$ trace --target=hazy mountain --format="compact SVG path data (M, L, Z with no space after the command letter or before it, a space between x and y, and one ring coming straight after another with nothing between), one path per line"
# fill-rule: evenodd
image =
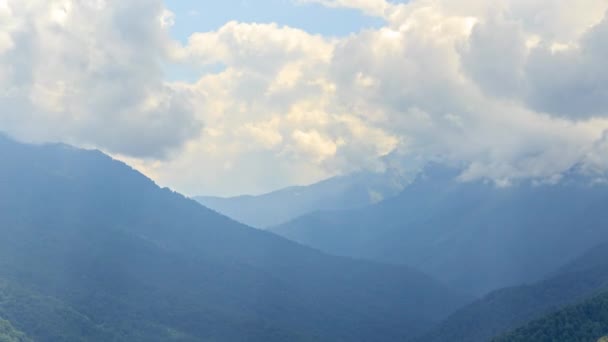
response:
M167 189L161 189L143 175L97 151L84 151L61 145L31 146L0 138L0 273L9 300L0 300L0 316L36 340L45 341L193 341L210 340L233 341L296 341L301 340L340 341L399 340L418 334L462 304L462 299L428 276L408 268L329 256L271 234L244 226Z
M31 342L31 340L23 333L15 329L10 322L7 321L0 318L0 342Z
M30 337L36 341L80 341L86 339L92 341L108 341L117 340L118 334L93 321L83 313L79 312L69 305L55 298L46 296L26 288L28 284L20 284L12 283L3 278L0 282L0 316L8 321L6 325L14 330L13 335L20 335L28 342ZM27 337L20 331L28 331ZM158 336L163 336L162 331ZM1 337L0 341L5 342Z
M259 228L264 228L281 224L305 214L321 210L336 210L362 207L398 195L412 177L394 170L390 170L382 173L361 172L345 176L336 177L307 186L296 186L257 196L240 196L227 198L202 196L193 198L206 206L238 221Z
M604 342L608 341L608 292L579 304L573 305L542 318L529 323L513 332L504 335L493 340L497 342L533 342L556 341L583 342Z
M566 262L587 250L600 241L608 241L608 186L589 182L573 174L558 184L522 184L501 188L481 182L460 182L456 180L457 171L433 165L398 196L362 209L312 213L271 229L280 235L330 253L410 265L420 269L458 288L480 295L491 290L537 280Z
M459 310L452 315L429 335L419 339L420 342L440 342L444 341L481 342L488 341L493 337L516 328L529 321L539 318L564 306L577 302L604 290L608 292L608 244L604 244L591 250L543 280L534 284L507 288L495 291L481 299ZM549 339L548 341L577 341L569 339ZM546 341L542 339L532 339L528 341ZM514 341L507 338L505 341Z

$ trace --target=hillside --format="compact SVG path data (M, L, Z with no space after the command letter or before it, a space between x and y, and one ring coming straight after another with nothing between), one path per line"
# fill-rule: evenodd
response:
M457 311L431 333L419 339L419 341L432 342L450 341L459 342L481 342L488 341L493 337L514 329L531 320L537 319L567 305L576 303L601 291L608 291L608 243L594 248L545 279L535 284L513 287L494 291L483 298ZM551 341L572 341L569 339L555 339Z
M0 342L28 342L32 341L21 332L16 330L11 324L11 323L7 321L0 318Z
M284 223L303 215L321 210L339 210L363 207L381 200L395 196L404 188L409 180L408 176L391 170L381 173L361 172L345 176L335 177L321 182L306 186L294 186L258 196L241 196L224 198L220 197L200 196L193 198L207 207L245 224L259 228L266 228Z
M40 327L28 325L28 318L17 315L10 306L0 305L0 315L32 337L47 341L58 325L64 334L82 334L81 322L101 335L93 341L106 341L108 336L119 336L118 340L139 341L164 340L281 341L391 340L407 338L420 333L463 303L463 298L424 274L409 268L329 256L268 233L239 224L167 189L161 189L143 175L97 151L85 151L62 145L32 146L0 138L0 235L0 277L31 295L24 298L46 298L43 303L52 303L63 310L53 310L41 321L60 322Z
M11 322L10 327L28 332L28 336L35 341L75 341L89 339L94 341L109 340L114 340L119 337L118 332L107 329L91 320L85 315L59 300L41 294L26 288L28 284L18 284L0 278L0 316ZM147 336L150 340L159 341L155 335L151 334ZM159 336L163 336L162 332Z
M278 234L329 253L413 266L424 271L454 287L473 294L481 295L495 289L539 280L550 272L602 241L608 241L608 209L608 186L580 177L574 172L557 184L535 183L523 183L501 188L482 182L461 182L457 180L459 171L435 165L425 171L397 197L360 209L310 214L271 229Z
M567 307L540 319L533 321L518 329L495 339L492 341L499 342L547 342L554 341L589 342L601 342L606 340L605 336L608 334L608 292L578 304Z

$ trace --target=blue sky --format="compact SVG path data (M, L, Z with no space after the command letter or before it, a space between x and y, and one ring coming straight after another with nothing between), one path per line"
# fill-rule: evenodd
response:
M382 19L367 16L354 9L341 9L329 8L316 4L306 4L298 3L294 0L269 0L261 1L239 0L206 1L180 0L165 0L166 6L176 14L176 21L173 30L174 38L185 41L191 33L215 30L229 21L252 22L265 23L272 22L302 29L313 34L321 34L327 36L343 36L358 31L363 28L371 28L380 27L383 23Z

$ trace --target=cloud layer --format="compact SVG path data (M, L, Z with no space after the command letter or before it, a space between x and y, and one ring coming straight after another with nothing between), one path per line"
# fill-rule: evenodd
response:
M159 1L34 1L0 0L0 129L29 140L64 140L81 145L99 147L131 162L161 182L190 194L256 192L296 183L305 183L360 169L379 170L396 163L406 168L414 161L442 159L467 166L462 180L488 178L503 186L527 178L553 181L572 168L603 174L608 166L608 74L604 65L608 57L608 3L602 0L584 0L576 5L562 0L504 0L490 3L484 0L413 0L406 4L375 0L303 0L335 8L353 8L386 21L383 27L358 31L346 37L325 37L270 23L229 22L212 32L193 33L186 45L175 42L168 34L173 17ZM196 82L168 82L165 65L178 64L202 75Z
M80 144L98 146L112 152L145 157L161 157L187 140L199 135L200 123L194 114L190 97L164 81L162 65L173 43L168 35L167 28L172 18L159 1L138 0L126 1L71 1L5 0L0 3L0 106L3 110L0 119L0 128L25 139L34 141L61 140Z

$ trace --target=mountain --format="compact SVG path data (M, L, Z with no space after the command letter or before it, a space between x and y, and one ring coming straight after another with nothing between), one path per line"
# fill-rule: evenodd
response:
M257 196L241 196L225 198L204 196L194 197L194 199L209 208L245 224L259 228L265 228L281 224L308 213L323 210L336 210L356 208L362 207L396 195L403 189L410 177L395 170L389 170L383 173L360 172L345 176L334 177L324 181L307 186L296 186Z
M100 341L104 340L108 341L119 340L117 335L97 324L85 315L59 300L33 292L22 285L12 283L3 278L0 282L0 317L6 320L4 326L11 331L10 335L14 338L20 337L16 341L30 341L30 337L35 341L79 341L83 340ZM28 331L27 336L21 331ZM1 337L0 341L4 341Z
M517 328L530 321L551 313L567 305L573 304L604 291L608 291L608 244L604 244L594 248L561 268L542 281L533 284L502 289L493 292L481 299L457 311L431 333L419 339L420 342L439 342L443 341L482 342L489 341L493 337ZM576 341L576 339L530 339L525 341ZM504 341L516 341L516 339L504 339ZM574 325L575 320L569 322ZM602 333L607 334L608 330Z
M141 174L97 151L85 151L62 145L26 145L0 137L0 282L8 300L0 300L0 316L36 341L286 341L356 341L404 339L421 333L462 304L465 299L431 278L411 268L330 256L280 237L239 224L168 189L162 189Z
M26 335L21 332L16 330L11 324L11 323L7 321L0 318L0 342L29 342L31 341Z
M461 182L456 179L460 171L435 165L424 172L398 196L362 209L312 213L271 229L274 233L333 254L414 266L454 287L472 294L481 295L495 289L539 280L544 276L601 241L608 241L608 188L606 184L592 183L573 174L554 184L528 182L501 188L485 182Z
M495 339L494 342L527 342L560 341L583 342L604 342L608 340L608 296L608 292L579 304L573 305L542 318L529 323L515 331Z

